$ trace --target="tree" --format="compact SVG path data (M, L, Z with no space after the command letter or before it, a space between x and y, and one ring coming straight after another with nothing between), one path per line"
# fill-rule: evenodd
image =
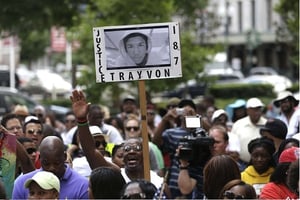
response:
M67 27L73 26L76 22L82 10L82 5L89 3L89 0L45 0L41 1L29 0L16 1L12 0L13 1L2 1L0 8L0 29L2 33L6 33L5 37L7 34L16 35L20 38L22 48L21 49L21 58L23 62L29 63L35 60L45 54L45 47L49 45L49 32L51 27L55 25Z
M278 4L276 5L275 10L276 11L280 14L282 19L283 19L284 23L279 25L277 33L279 34L279 40L283 40L285 42L295 50L292 53L292 62L296 64L298 66L297 73L299 69L299 1L284 0L280 0ZM288 40L287 42L286 38L290 38L289 42Z

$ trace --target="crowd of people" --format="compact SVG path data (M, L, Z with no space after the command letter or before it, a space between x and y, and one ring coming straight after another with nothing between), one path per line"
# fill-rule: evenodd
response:
M99 104L90 104L81 90L74 90L70 98L72 105L71 111L65 114L64 121L59 121L42 106L37 106L34 113L30 113L23 105L16 106L12 113L8 113L2 117L0 130L1 136L0 146L1 164L0 199L194 199L299 199L299 158L300 154L299 141L299 122L300 116L299 101L288 91L281 92L272 103L278 109L278 113L270 115L267 111L265 105L259 98L239 99L223 108L216 108L213 96L205 96L198 102L188 99L169 98L165 108L160 110L151 102L147 102L147 116L141 116L137 100L132 95L123 99L120 112L112 116ZM8 149L15 147L15 163L10 163L14 168L13 181L5 171L3 162L6 158ZM200 121L200 127L190 127L187 120L192 116ZM146 178L144 157L149 158L150 178ZM143 143L142 129L146 129L148 143ZM147 120L147 127L142 126L142 119Z

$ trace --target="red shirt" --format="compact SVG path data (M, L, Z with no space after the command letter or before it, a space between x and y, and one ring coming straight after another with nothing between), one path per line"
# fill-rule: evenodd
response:
M297 199L299 198L297 194L293 193L286 185L281 184L277 184L273 182L270 182L266 184L261 191L261 193L259 197L261 199Z
M36 169L37 169L41 168L41 165L39 157L40 157L40 153L38 150L36 153L36 157L34 165Z

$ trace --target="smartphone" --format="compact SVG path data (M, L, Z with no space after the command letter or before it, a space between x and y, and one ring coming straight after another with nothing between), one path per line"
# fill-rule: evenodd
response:
M184 113L184 108L176 108L176 111L177 115L183 115Z

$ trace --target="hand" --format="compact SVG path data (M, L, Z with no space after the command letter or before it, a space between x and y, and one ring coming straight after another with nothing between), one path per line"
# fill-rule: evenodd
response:
M82 91L75 90L72 92L72 96L70 96L70 98L72 102L72 107L74 114L77 119L77 120L82 121L87 120L87 116L90 103L87 103L86 99Z
M190 164L189 161L185 160L179 158L180 167L181 166L188 166ZM179 155L180 149L184 146L181 145L180 144L176 150L176 152L175 156L179 157Z
M8 135L16 135L12 133L9 133L7 129L1 125L0 126L0 133L2 133Z
M169 109L163 118L163 120L170 122L177 118L178 117L180 116L178 114L177 116L176 110L174 107L173 109Z

